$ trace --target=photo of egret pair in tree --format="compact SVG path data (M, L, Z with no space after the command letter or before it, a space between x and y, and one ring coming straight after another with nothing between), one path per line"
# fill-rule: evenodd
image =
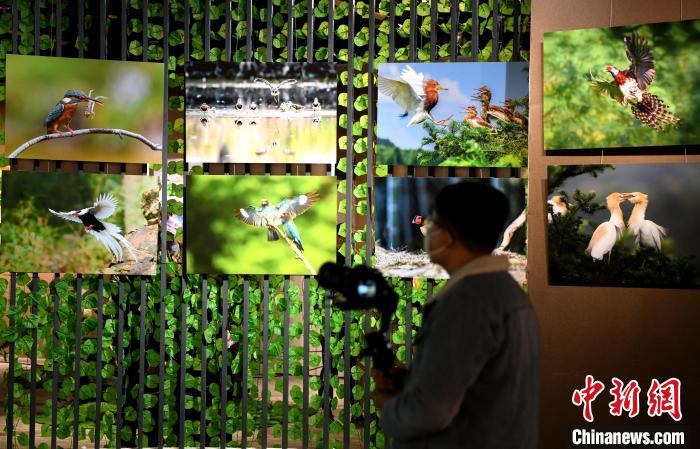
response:
M133 62L13 55L8 54L6 65L6 154L10 157L38 159L131 163L161 163L162 151L164 92L164 66L160 63Z
M2 216L0 222L0 272L21 272L146 275L155 275L160 209L160 190L156 178L146 176L21 172L4 172L2 178Z
M337 79L335 63L275 63L253 62L234 63L222 62L192 62L185 65L187 162L234 163L297 163L334 164L336 159L337 102Z
M378 105L376 158L379 164L424 166L518 167L527 166L529 67L527 62L489 63L381 63L378 72Z
M510 261L510 274L523 286L526 282L526 256L525 197L526 181L518 178L439 178L388 177L375 179L374 200L374 213L375 235L374 255L376 259L375 267L386 276L409 278L419 277L432 278L448 278L448 273L432 262L424 249L424 238L431 215L434 201L439 191L448 185L465 181L485 183L503 192L509 200L510 211L503 234L498 243L494 254L506 255ZM454 207L469 207L467 198L464 203ZM478 214L473 219L478 220Z
M544 138L546 150L584 149L696 145L700 139L700 20L617 27L552 32L544 34Z
M548 246L550 283L562 285L594 285L636 287L680 288L700 288L700 217L697 206L700 195L700 164L618 164L614 165L565 165L548 167Z
M328 176L267 176L191 175L187 177L185 227L186 269L188 274L254 274L315 275L323 263L336 260L336 235L337 199L336 178Z

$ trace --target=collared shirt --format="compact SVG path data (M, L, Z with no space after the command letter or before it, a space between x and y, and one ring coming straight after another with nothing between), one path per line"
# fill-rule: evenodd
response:
M539 378L539 328L536 315L528 297L507 271L507 257L487 255L474 260L456 272L434 301L424 307L424 321L415 341L416 351L400 394L388 402L382 412L381 423L386 435L393 439L392 449L419 448L423 449L464 448L535 449L537 445Z

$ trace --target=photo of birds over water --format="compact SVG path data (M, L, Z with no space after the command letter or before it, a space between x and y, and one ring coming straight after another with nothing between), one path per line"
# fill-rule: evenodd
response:
M238 63L216 62L192 62L185 65L186 105L186 127L187 143L186 158L188 162L233 163L309 163L334 165L336 158L337 102L337 79L335 63L273 63L251 62Z
M509 200L510 212L503 235L499 240L494 254L506 255L510 261L510 274L523 286L526 282L526 271L525 198L526 180L517 178L442 178L384 177L375 179L374 200L374 216L375 234L374 255L376 259L375 267L385 276L411 278L417 277L434 278L448 278L448 274L439 266L431 262L424 248L424 237L427 229L426 225L430 218L435 198L441 189L450 184L466 181L486 183L504 193ZM469 207L467 199L458 207ZM477 210L474 219L478 219Z
M674 163L667 164L567 165L548 167L548 259L550 283L562 285L596 285L634 287L700 288L700 214L697 209L700 192L700 164Z
M544 138L546 150L584 149L685 145L695 145L700 140L700 29L700 20L617 27L576 30L544 33Z
M323 263L336 260L336 235L337 203L336 177L326 176L267 176L191 175L187 177L185 228L186 268L187 274L259 274L314 275Z
M164 92L164 66L160 63L63 58L48 56L24 56L8 54L6 64L6 154L10 157L40 159L131 163L162 163L162 151Z
M160 209L160 191L156 178L146 176L22 172L4 172L2 178L2 205L0 225L0 271L17 272L155 275Z
M528 101L529 89L529 67L527 62L500 63L496 62L479 63L381 63L378 70L378 105L376 158L379 164L426 166L514 167L527 166Z

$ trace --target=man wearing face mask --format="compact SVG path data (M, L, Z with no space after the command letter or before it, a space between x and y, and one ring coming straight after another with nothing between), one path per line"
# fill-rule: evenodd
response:
M466 448L533 449L537 448L539 375L539 328L536 315L528 297L507 271L509 265L507 257L491 255L501 235L509 210L508 199L499 191L483 183L464 182L447 186L438 194L425 237L425 247L432 261L442 266L451 277L438 295L424 306L422 327L416 337L413 360L405 376L402 389L398 390L389 378L374 370L375 388L373 399L382 412L381 423L386 435L393 439L392 449L415 448Z

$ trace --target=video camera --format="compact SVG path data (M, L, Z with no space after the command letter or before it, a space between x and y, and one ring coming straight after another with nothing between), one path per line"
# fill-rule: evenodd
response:
M390 342L386 341L385 334L389 329L392 317L397 307L399 297L379 271L365 266L358 266L351 268L329 262L321 267L318 273L317 280L322 287L334 290L343 296L333 296L333 302L340 310L353 310L376 309L381 313L380 330L366 335L366 345L361 354L362 356L371 355L374 366L386 375L390 375L394 365L394 357Z

